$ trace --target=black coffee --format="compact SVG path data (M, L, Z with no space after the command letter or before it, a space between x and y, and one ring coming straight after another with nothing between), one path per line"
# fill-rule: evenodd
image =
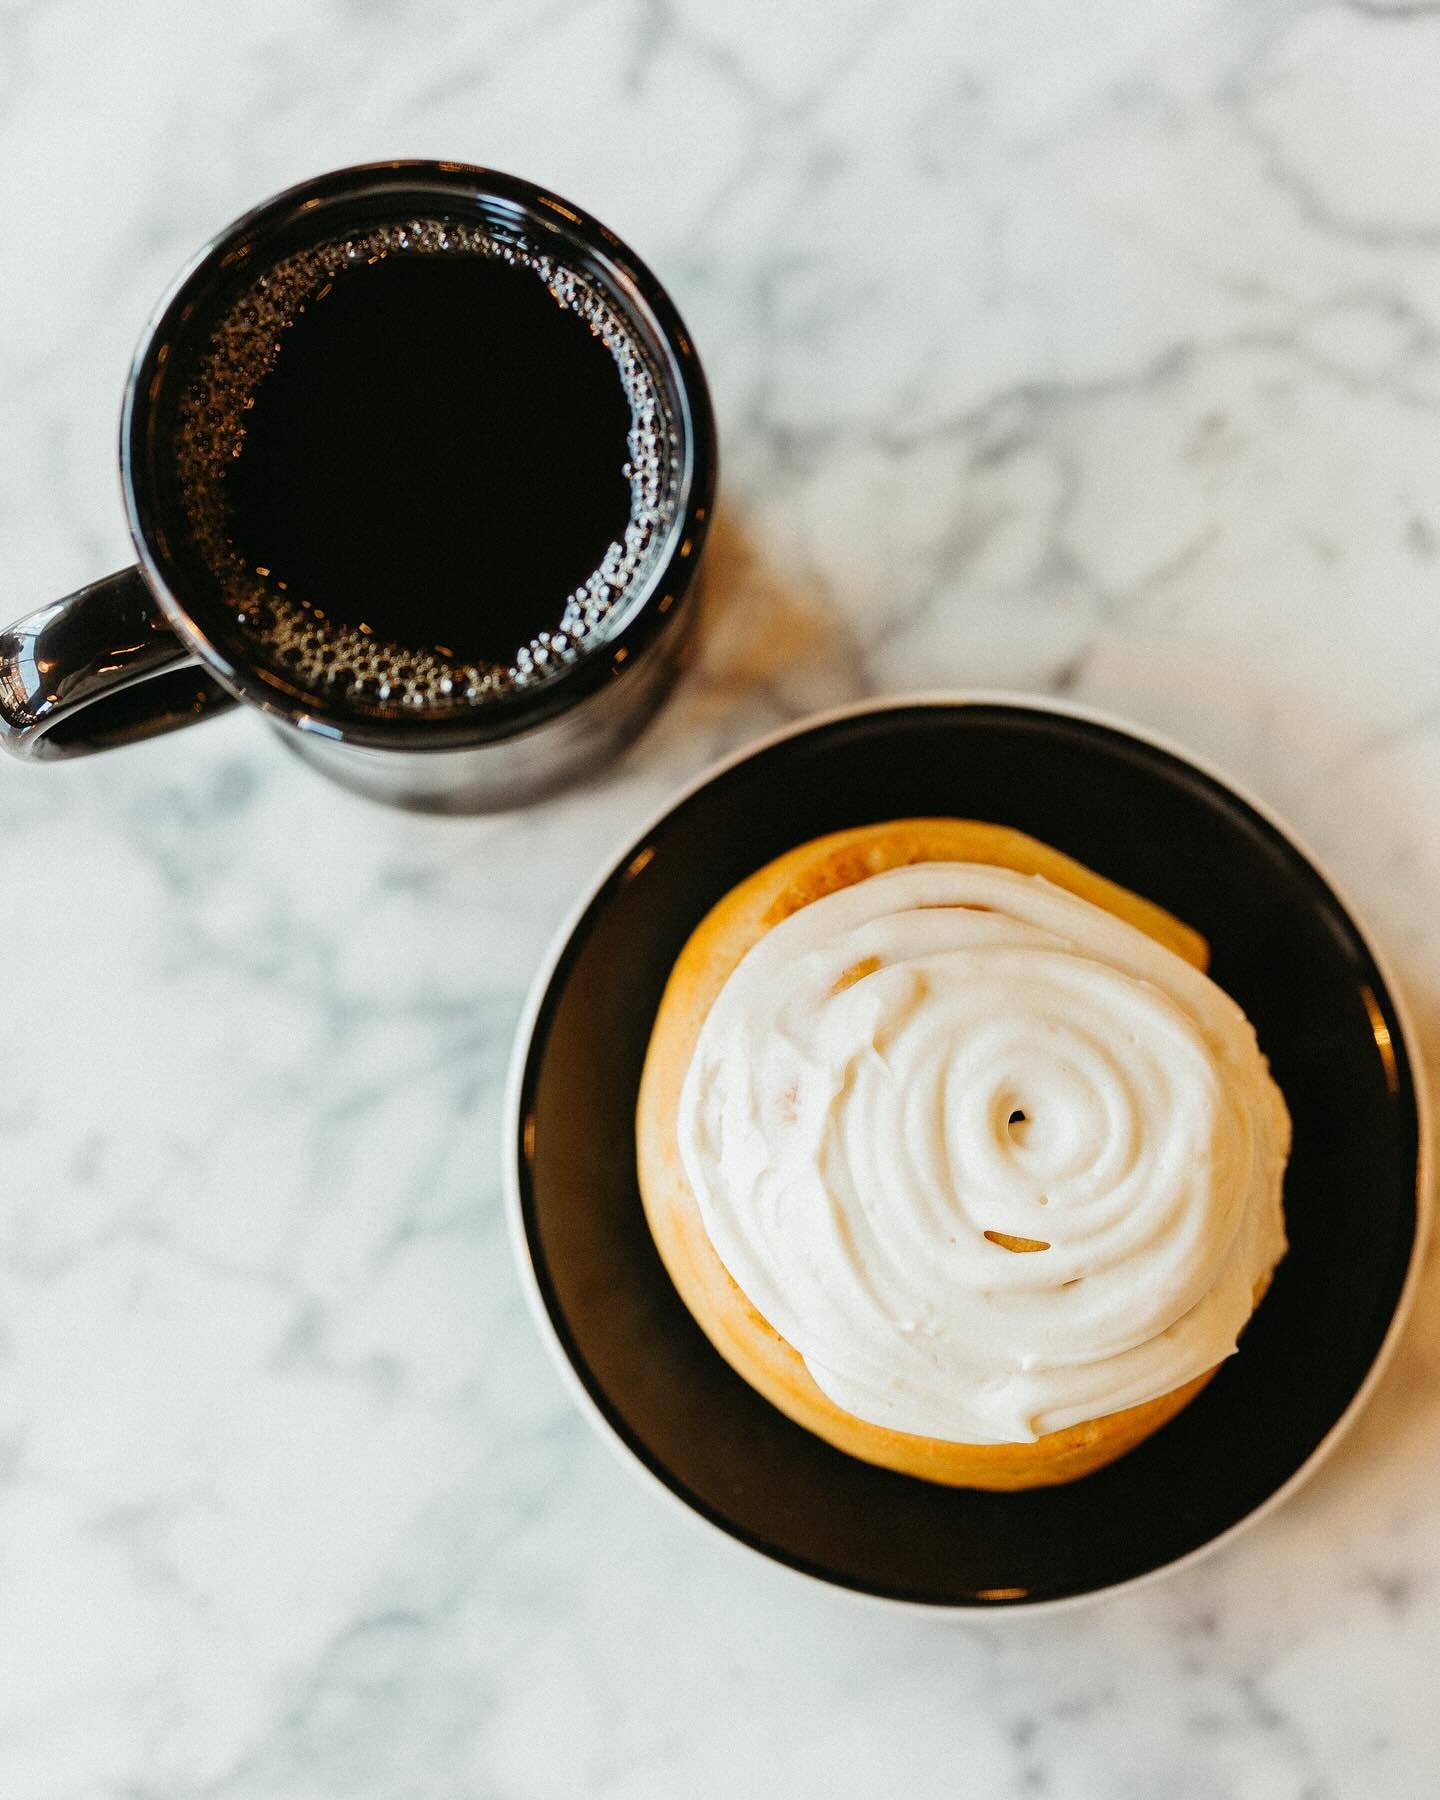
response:
M196 542L260 655L306 686L367 710L463 706L539 679L581 654L623 598L652 567L673 510L675 447L648 358L596 284L522 245L505 244L471 227L415 220L291 257L262 276L223 320L181 406L181 485Z

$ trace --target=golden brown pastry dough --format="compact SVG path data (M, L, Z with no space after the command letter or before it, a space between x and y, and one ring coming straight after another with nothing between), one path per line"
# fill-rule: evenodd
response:
M682 951L661 1001L641 1082L637 1119L638 1166L641 1191L652 1235L680 1296L716 1349L747 1382L797 1423L858 1458L940 1483L1000 1490L1066 1482L1103 1466L1153 1433L1199 1392L1214 1370L1155 1400L1022 1443L971 1445L896 1432L858 1419L835 1405L815 1384L798 1353L751 1305L712 1247L681 1162L676 1129L682 1087L705 1016L732 971L755 942L781 920L828 893L899 865L937 861L986 863L1040 876L1124 919L1203 970L1209 954L1203 937L1162 909L1103 878L1060 852L1009 828L972 820L906 819L839 832L804 844L768 864L728 893L703 920Z

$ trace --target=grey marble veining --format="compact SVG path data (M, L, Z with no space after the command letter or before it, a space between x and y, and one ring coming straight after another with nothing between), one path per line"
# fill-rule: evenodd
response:
M1084 1800L1403 1800L1432 1793L1440 1760L1440 1326L1433 1270L1398 1358L1363 1422L1301 1496L1214 1560L1080 1614L960 1625L862 1607L750 1560L661 1504L589 1435L532 1333L509 1262L498 1192L499 1090L524 989L569 902L630 828L711 757L804 710L870 693L987 684L1075 696L1162 728L1273 802L1323 855L1395 961L1434 1059L1440 1047L1440 10L1406 0L999 4L625 0L184 5L184 0L12 0L0 5L0 146L9 236L0 285L0 560L9 615L127 560L112 450L122 372L151 303L195 244L258 197L329 165L405 153L507 166L574 195L631 240L677 295L711 371L723 438L725 491L702 662L656 730L605 784L513 818L451 823L389 814L328 789L243 717L67 769L0 769L7 1034L0 1063L0 1788L8 1800L672 1800L676 1796L1080 1796Z

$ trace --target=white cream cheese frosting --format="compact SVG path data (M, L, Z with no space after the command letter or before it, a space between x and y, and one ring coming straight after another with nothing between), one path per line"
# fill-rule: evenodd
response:
M847 1413L882 1427L963 1443L1020 1442L1172 1392L1229 1355L1285 1245L1281 1192L1290 1134L1289 1115L1243 1011L1209 978L1130 924L1042 879L983 864L936 862L893 869L817 899L766 932L732 972L707 1015L683 1086L678 1127L682 1162L716 1252L755 1308L802 1356L818 1388Z

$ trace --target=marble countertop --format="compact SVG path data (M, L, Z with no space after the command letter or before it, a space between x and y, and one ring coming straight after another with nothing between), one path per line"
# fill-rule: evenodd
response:
M689 1523L632 1477L578 1418L529 1321L505 1240L498 1147L503 1068L527 983L574 895L636 823L716 754L806 710L868 694L988 684L1075 697L1159 727L1251 785L1321 852L1392 958L1440 1065L1440 11L1424 0L912 3L869 0L500 0L230 0L7 0L0 8L0 137L10 235L0 296L0 611L16 615L128 559L112 459L119 388L151 302L195 245L258 197L330 165L407 153L492 162L570 193L625 235L671 286L710 368L724 443L724 489L703 658L658 727L604 785L514 817L446 822L384 811L330 789L244 716L63 769L0 768L5 1027L0 1065L0 1784L8 1800L672 1800L678 1796L1090 1796L1130 1800L1385 1800L1433 1793L1440 1753L1440 1289L1432 1269L1402 1348L1363 1422L1301 1496L1207 1563L1080 1613L965 1624L869 1609L771 1568Z

